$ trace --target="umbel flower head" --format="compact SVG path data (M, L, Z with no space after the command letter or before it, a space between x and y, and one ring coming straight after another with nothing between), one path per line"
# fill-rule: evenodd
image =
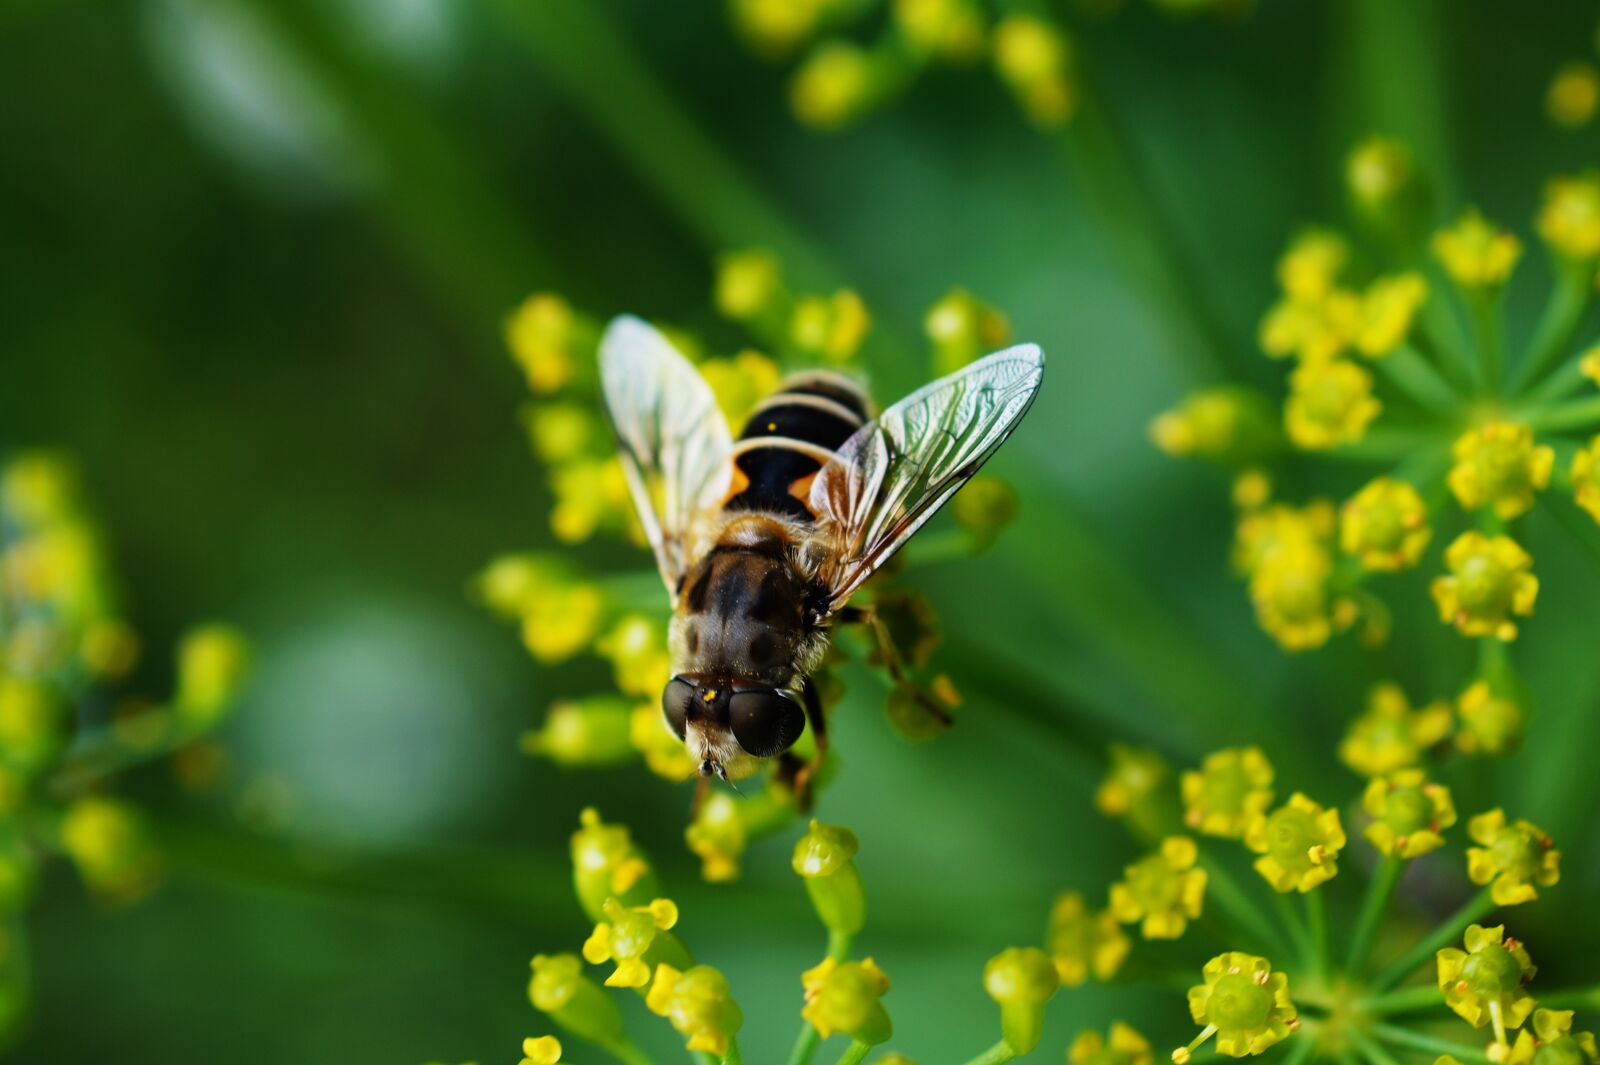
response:
M1157 851L1126 868L1124 879L1112 885L1110 891L1110 911L1122 923L1141 921L1141 935L1147 939L1175 939L1182 935L1189 920L1200 916L1206 880L1206 871L1194 868L1198 852L1193 840L1180 835L1164 839Z
M1081 1031L1068 1049L1067 1058L1070 1065L1152 1065L1153 1057L1151 1044L1136 1029L1120 1021L1112 1022L1107 1035L1092 1029Z
M1382 776L1418 764L1426 751L1449 735L1451 724L1450 708L1440 701L1413 710L1403 689L1390 681L1373 686L1369 693L1366 710L1353 721L1338 749L1340 759L1355 772L1368 776Z
M1242 838L1250 823L1270 806L1273 796L1274 769L1258 747L1221 749L1206 756L1199 770L1185 770L1180 779L1186 824L1203 834L1232 839Z
M678 1032L687 1037L686 1048L722 1055L727 1053L729 1044L742 1025L742 1012L732 997L728 982L720 971L705 965L697 965L684 972L664 964L658 966L646 998L646 1005L653 1012L667 1019Z
M1593 1033L1588 1031L1572 1032L1573 1010L1535 1009L1530 1025L1521 1029L1506 1059L1506 1065L1600 1065L1600 1048Z
M1505 1030L1519 1028L1534 1009L1535 1001L1523 989L1536 970L1526 949L1518 940L1504 936L1504 926L1485 927L1474 924L1469 926L1464 935L1465 950L1445 947L1437 952L1438 983L1450 1008L1475 1028L1494 1023L1498 1042L1505 1042Z
M1336 857L1347 841L1337 809L1326 809L1298 791L1283 805L1271 813L1258 816L1247 831L1245 841L1249 848L1262 856L1254 862L1255 869L1279 892L1297 890L1303 893L1332 878L1337 872Z
M1560 874L1560 851L1555 849L1552 838L1526 819L1508 823L1503 810L1497 808L1471 818L1468 825L1469 836L1480 846L1467 849L1468 873L1475 884L1490 885L1493 900L1502 907L1537 899L1537 887L1548 887L1558 882Z
M669 931L678 921L678 908L670 899L660 898L643 907L625 908L615 898L606 900L604 911L609 920L598 923L582 949L584 959L593 965L615 960L615 970L605 981L606 986L640 988L650 982L654 966L663 963L686 968L690 963L687 951Z
M1389 856L1410 859L1438 848L1444 844L1442 831L1454 824L1457 818L1449 790L1442 785L1427 780L1421 769L1407 769L1370 781L1363 798L1363 807L1373 819L1363 833L1380 853Z
M1514 519L1532 508L1536 493L1548 487L1555 455L1551 448L1534 445L1532 431L1528 426L1509 422L1492 422L1466 433L1456 441L1453 451L1455 463L1448 476L1449 486L1463 508L1470 511L1489 504L1503 521Z
M1045 944L1063 985L1073 987L1083 984L1090 975L1103 982L1114 977L1132 946L1111 910L1093 912L1088 909L1081 894L1077 892L1064 892L1056 898L1051 910Z
M1176 1065L1184 1065L1198 1046L1215 1033L1219 1053L1235 1057L1258 1054L1285 1038L1299 1026L1297 1011L1289 995L1287 975L1273 971L1267 959L1238 952L1230 952L1215 957L1203 967L1204 982L1189 989L1188 1002L1194 1022L1203 1026L1202 1032L1189 1046L1173 1051L1172 1059Z
M889 980L872 960L839 962L831 956L802 975L805 999L802 1015L824 1039L840 1031L857 1042L874 1046L887 1041L893 1034L892 1023L881 1002L881 997L890 988Z
M1059 978L1051 959L1039 948L1018 948L1012 947L990 959L985 968L983 978L985 990L1001 1007L1002 1037L1016 1056L1026 1055L1036 1047L1041 1039L1044 1007L1059 989Z
M1340 511L1340 546L1345 553L1356 557L1364 568L1370 571L1396 571L1413 566L1419 561L1433 534L1427 522L1427 506L1412 484L1381 476L1370 482L1346 502Z
M1474 529L1463 533L1446 551L1445 562L1451 573L1435 579L1430 588L1443 622L1454 625L1462 635L1470 637L1493 636L1505 642L1515 638L1519 629L1511 617L1532 615L1540 584L1531 571L1533 560L1515 541L1505 536L1488 537Z

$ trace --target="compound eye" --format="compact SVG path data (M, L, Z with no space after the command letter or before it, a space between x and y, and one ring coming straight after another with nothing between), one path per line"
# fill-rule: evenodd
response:
M732 694L729 705L730 727L739 746L750 755L763 758L772 757L787 751L801 736L805 720L803 710L795 699L776 689L756 689Z
M662 704L665 720L673 734L681 741L685 739L685 730L688 706L694 695L694 686L684 679L676 677L668 682L663 693Z

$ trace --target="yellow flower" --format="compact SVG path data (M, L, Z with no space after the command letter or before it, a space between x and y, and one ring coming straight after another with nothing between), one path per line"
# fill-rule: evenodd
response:
M539 662L550 664L566 660L589 646L595 640L605 607L604 597L596 586L585 582L544 586L540 595L526 599L526 612L522 618L521 636L527 649Z
M1135 1029L1119 1020L1112 1024L1106 1037L1096 1030L1085 1030L1079 1033L1069 1048L1067 1054L1069 1065L1152 1065L1153 1059L1151 1044Z
M1600 102L1600 73L1590 62L1571 62L1559 67L1546 92L1546 111L1552 121L1567 128L1578 128L1590 123Z
M1468 825L1469 836L1481 846L1467 848L1468 874L1474 883L1491 886L1491 894L1496 904L1502 906L1516 905L1537 898L1536 886L1549 887L1558 882L1560 874L1560 852L1554 848L1553 840L1538 827L1525 820L1508 823L1503 810L1497 808L1471 818Z
M1573 1011L1538 1009L1533 1012L1531 1025L1520 1030L1504 1065L1585 1065L1600 1065L1600 1048L1592 1031L1572 1033Z
M556 501L550 513L550 528L558 539L569 544L585 541L602 528L618 531L632 528L635 521L625 475L616 456L597 459L578 459L550 470L550 486Z
M522 1046L523 1059L518 1065L560 1065L562 1048L560 1043L554 1036L546 1036L524 1039Z
M889 989L890 981L870 957L860 962L848 961L841 963L830 957L801 975L805 1002L801 1014L825 1040L837 1031L857 1042L872 1045L882 1044L892 1036L893 1026L880 998Z
M244 684L249 671L249 649L244 637L236 630L220 623L197 627L185 635L178 649L177 686L174 711L192 728L212 727L235 700Z
M641 614L630 614L620 618L610 631L594 643L596 652L612 663L616 684L624 694L642 698L658 698L671 676L671 663L664 624Z
M967 0L895 0L893 11L896 23L909 41L919 50L957 61L969 61L981 54L984 42L984 26L980 10Z
M731 1041L742 1025L742 1013L732 996L727 980L717 969L698 964L684 972L664 964L658 966L646 997L646 1005L653 1012L668 1019L677 1031L688 1038L686 1045L689 1050L725 1055Z
M584 974L580 958L572 954L536 955L531 962L532 975L527 990L531 1004L559 1025L581 1039L603 1045L614 1043L622 1031L622 1019L616 1003L607 996L603 989Z
M632 760L637 752L631 742L631 711L627 701L614 697L600 696L581 700L561 700L552 705L541 727L524 733L519 740L520 749L525 753L545 758L557 765L565 767L603 766L621 764Z
M819 45L806 57L790 83L789 99L792 110L800 121L817 129L830 130L839 128L858 118L874 101L876 76L871 58L865 50L846 40L830 40Z
M1600 255L1600 172L1590 171L1575 177L1557 176L1546 182L1544 200L1537 219L1537 232L1551 249L1569 260L1587 262Z
M43 767L53 758L63 742L62 725L63 708L45 684L9 675L0 669L0 763L18 771L31 772Z
M663 718L660 706L656 703L648 702L634 707L629 716L629 740L633 748L641 754L648 768L657 775L669 781L678 782L686 781L695 775L697 767L684 745L669 730Z
M1326 809L1297 791L1287 802L1272 813L1258 816L1246 832L1245 841L1249 848L1262 856L1254 862L1255 869L1279 892L1297 890L1303 893L1332 878L1337 872L1336 857L1347 841L1336 809Z
M772 832L788 824L794 817L795 812L792 794L775 781L764 790L739 800L723 791L712 792L701 805L693 821L685 830L685 840L690 850L702 859L702 877L709 882L727 882L737 878L740 871L739 863L752 837ZM842 879L850 880L847 873Z
M1142 830L1150 832L1166 831L1168 825L1175 825L1177 813L1171 767L1161 755L1153 750L1113 742L1109 748L1110 764L1094 796L1096 808L1107 817L1125 819Z
M1141 935L1146 939L1174 939L1180 937L1187 927L1187 921L1200 915L1207 876L1204 870L1196 869L1197 847L1188 837L1172 836L1164 840L1156 852L1125 868L1123 880L1112 884L1110 890L1110 912L1122 923L1141 921Z
M784 298L780 264L776 256L766 249L755 248L724 253L718 257L715 270L713 301L718 311L725 316L736 321L746 321L760 317L768 312ZM777 0L782 4L790 0Z
M1270 475L1260 468L1251 468L1242 471L1234 477L1231 487L1231 495L1234 506L1245 511L1254 511L1264 506L1271 499L1273 487Z
M528 406L521 416L533 452L540 461L548 465L558 465L570 462L597 448L602 439L609 441L609 433L605 431L597 412L579 403L549 402Z
M1258 340L1263 351L1271 357L1278 358L1294 355L1303 363L1319 363L1329 361L1340 355L1356 338L1363 328L1361 296L1344 289L1334 289L1324 296L1301 299L1287 297L1274 304L1263 318L1258 331Z
M923 329L935 351L935 372L941 375L956 371L983 354L1003 347L1010 340L1010 326L1004 315L960 287L948 292L929 308L923 319Z
M1448 948L1437 951L1438 984L1449 1007L1475 1028L1494 1023L1497 1040L1504 1043L1506 1029L1520 1027L1534 1009L1535 1001L1522 990L1537 970L1520 941L1504 936L1504 926L1485 927L1474 924L1469 926L1464 935L1465 950Z
M1242 574L1249 575L1284 558L1312 549L1325 552L1329 549L1335 525L1335 511L1330 503L1318 499L1301 508L1280 504L1247 513L1239 520L1232 556L1233 565Z
M1571 476L1574 486L1575 502L1600 523L1600 435L1592 439L1587 447L1580 450L1575 454L1571 469Z
M1132 946L1111 911L1089 912L1079 892L1065 892L1057 897L1051 909L1046 944L1062 984L1071 987L1081 986L1091 975L1102 982L1110 980L1120 968Z
M1056 128L1068 121L1077 110L1078 98L1073 78L1073 58L1071 42L1058 26L1034 15L1018 13L1004 17L993 30L992 43L995 66L1002 79L1008 84L1031 121L1042 128Z
M757 351L744 350L729 358L711 359L700 365L699 370L711 389L728 424L736 430L741 427L759 402L776 391L782 376L780 367L775 360Z
M1258 564L1251 576L1249 592L1260 626L1287 651L1302 651L1321 646L1328 640L1340 618L1335 613L1338 604L1331 601L1329 583L1332 573L1332 555L1319 544L1300 544L1276 551L1270 559Z
M1457 818L1449 790L1442 785L1427 781L1425 773L1419 769L1405 769L1386 777L1375 778L1369 783L1363 798L1363 807L1373 820L1363 832L1366 837L1383 855L1411 859L1443 846L1442 831L1454 824Z
M1496 288L1506 280L1520 255L1520 243L1512 234L1486 221L1476 209L1468 209L1452 227L1437 232L1433 239L1433 251L1449 276L1458 284L1467 289L1480 290Z
M576 369L575 347L579 339L581 327L570 305L560 296L549 293L536 293L528 298L511 313L505 327L507 343L514 358L523 369L530 387L535 393L548 394L558 391L573 379Z
M1514 696L1495 692L1487 681L1479 680L1470 686L1459 698L1457 708L1459 723L1455 738L1457 748L1465 754L1503 755L1512 752L1521 744L1526 726L1526 715L1520 702Z
M857 353L871 325L869 312L858 294L850 289L841 289L829 297L815 296L804 297L796 302L790 327L791 339L800 350L839 364L848 361Z
M650 983L654 965L663 963L685 968L690 964L688 954L679 941L668 932L678 921L678 908L670 899L658 898L644 906L627 908L611 897L602 906L608 920L597 923L582 949L583 958L591 964L599 965L607 961L615 961L615 969L605 982L606 986L637 988Z
M1451 713L1447 704L1438 701L1413 710L1405 693L1397 684L1386 682L1373 686L1369 693L1366 710L1352 722L1338 749L1339 758L1356 773L1372 777L1384 776L1418 764L1426 750L1442 741L1451 731Z
M1331 294L1338 278L1349 258L1349 245L1343 236L1332 230L1314 227L1303 231L1295 237L1277 263L1276 274L1279 285L1287 296L1296 301L1317 301Z
M1473 510L1490 503L1502 520L1511 520L1527 512L1533 506L1535 494L1547 487L1554 464L1554 452L1550 447L1535 446L1532 431L1528 426L1509 422L1492 422L1463 434L1453 445L1455 464L1449 474L1448 483L1464 509Z
M575 890L585 914L598 923L606 918L605 904L614 897L626 905L642 905L658 895L657 879L647 859L634 845L629 831L625 826L605 823L593 807L581 811L579 828L571 837L570 848Z
M1291 441L1298 447L1308 450L1324 450L1360 440L1381 410L1381 404L1373 395L1373 376L1363 368L1349 361L1333 360L1301 365L1290 377L1291 394L1285 405L1285 426Z
M989 960L984 969L983 982L986 993L1001 1006L1002 1037L1015 1056L1023 1056L1035 1049L1041 1038L1044 1006L1059 990L1059 978L1052 962L1044 952L1036 948L1013 948L1003 951Z
M1273 445L1278 437L1271 410L1264 397L1250 389L1234 386L1221 386L1199 390L1185 397L1179 406L1157 416L1150 424L1149 434L1153 443L1167 454L1178 456L1192 455L1224 462L1247 461L1257 457Z
M1289 995L1287 975L1272 971L1267 959L1233 951L1214 958L1203 967L1204 983L1190 988L1187 997L1193 1020L1204 1027L1200 1036L1188 1046L1173 1052L1172 1059L1176 1065L1186 1064L1195 1049L1214 1032L1217 1039L1217 1051L1232 1058L1258 1054L1282 1040L1299 1027L1297 1011Z
M732 0L730 7L735 27L741 36L754 51L771 58L781 57L810 37L815 30L825 5L825 0Z
M1532 615L1539 587L1538 579L1531 573L1532 558L1510 538L1501 535L1491 539L1474 530L1462 534L1446 551L1445 560L1451 574L1436 578L1430 587L1444 623L1453 624L1465 637L1494 636L1506 642L1515 638L1518 628L1510 617Z
M142 819L132 807L118 801L90 795L75 801L65 812L60 827L61 846L78 869L87 886L95 891L117 899L137 898L153 888L160 874L159 858Z
M1191 827L1207 835L1236 839L1242 838L1249 824L1270 806L1273 796L1274 769L1258 747L1222 749L1206 756L1199 771L1187 770L1181 776L1181 789L1185 810L1185 821Z
M1588 350L1584 355L1580 363L1581 372L1592 382L1600 387L1600 345Z
M1410 272L1392 276L1377 278L1368 285L1361 298L1360 313L1360 327L1354 341L1356 348L1364 355L1374 358L1386 355L1405 340L1417 313L1427 298L1427 284L1420 274Z
M1372 136L1357 145L1347 157L1345 174L1347 188L1357 204L1368 209L1381 208L1393 202L1410 183L1413 177L1414 166L1410 151L1402 142L1382 136Z
M1357 558L1365 569L1372 571L1395 571L1415 565L1419 561L1431 538L1431 530L1427 523L1427 507L1417 490L1410 484L1381 476L1364 487L1341 507L1340 546L1344 552Z

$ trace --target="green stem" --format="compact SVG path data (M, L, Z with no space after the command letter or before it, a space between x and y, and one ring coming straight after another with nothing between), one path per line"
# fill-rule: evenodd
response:
M1457 391L1415 347L1405 344L1375 362L1376 368L1393 384L1421 407L1435 414L1446 416L1453 415L1461 406L1461 397Z
M653 1059L624 1036L619 1036L616 1040L608 1043L601 1044L606 1051L624 1065L654 1065Z
M1435 1008L1443 1003L1443 992L1433 984L1407 987L1359 1001L1360 1012L1373 1015L1391 1015L1423 1011Z
M167 715L166 732L152 743L130 744L124 741L115 730L106 729L79 739L63 758L50 782L51 794L64 798L78 794L115 773L160 760L204 736L204 731L184 726L172 718L170 709L146 711L146 715Z
M1527 419L1532 428L1548 432L1564 430L1584 430L1600 424L1600 397L1589 397L1529 413Z
M1016 1054L1007 1042L1001 1040L983 1052L970 1059L964 1065L1001 1065L1012 1060Z
M1519 394L1541 380L1569 346L1590 304L1593 292L1593 269L1574 269L1569 263L1559 266L1559 277L1529 346L1517 368L1513 381L1513 390Z
M743 1061L741 1052L738 1041L736 1037L730 1037L729 1045L727 1050L722 1059L722 1065L743 1065Z
M872 1049L872 1045L859 1041L853 1041L839 1058L837 1065L858 1065Z
M1371 877L1358 918L1346 964L1346 970L1353 977L1358 977L1364 969L1379 926L1387 911L1404 866L1403 859L1396 856L1386 856Z
M1312 955L1311 941L1304 925L1286 894L1273 890L1272 895L1281 922L1293 943L1294 949L1303 961L1309 961Z
M1298 1038L1294 1040L1294 1044L1281 1060L1281 1065L1304 1065L1316 1051L1318 1045L1317 1040L1311 1037L1309 1033L1304 1033Z
M1468 298L1479 362L1478 375L1482 394L1496 395L1503 384L1503 344L1499 297L1474 294Z
M1559 369L1537 385L1526 397L1537 407L1556 402L1593 385L1584 371L1584 360L1588 353L1600 345L1600 341L1595 341L1583 346L1563 363Z
M805 1023L799 1034L787 1060L787 1065L809 1065L821 1041L821 1037L816 1028L809 1023Z
M1207 893L1227 918L1234 923L1238 930L1255 939L1262 948L1269 946L1277 939L1270 921L1227 870L1208 855L1201 853L1199 863L1208 876Z
M1446 434L1443 426L1407 426L1379 425L1369 429L1361 439L1317 454L1336 460L1391 463L1403 460L1422 450L1437 445Z
M1481 1047L1438 1038L1393 1025L1379 1023L1371 1027L1372 1034L1381 1040L1395 1046L1437 1055L1451 1055L1463 1062L1470 1062L1474 1065L1489 1065L1490 1060Z
M853 935L835 930L829 930L828 957L838 963L848 960L853 943Z
M1567 988L1539 995L1538 1001L1540 1006L1551 1009L1573 1009L1589 1011L1600 1011L1600 983L1586 988Z
M1323 889L1319 886L1307 892L1301 893L1306 913L1313 969L1324 981L1328 977L1330 968L1327 935L1327 921Z
M1428 961L1436 951L1458 938L1468 926L1492 911L1495 905L1489 888L1485 887L1464 904L1459 909L1397 960L1381 972L1371 985L1374 990L1383 991L1395 986Z
M1380 1045L1353 1026L1346 1026L1344 1030L1347 1038L1350 1043L1370 1065L1399 1065L1395 1057Z

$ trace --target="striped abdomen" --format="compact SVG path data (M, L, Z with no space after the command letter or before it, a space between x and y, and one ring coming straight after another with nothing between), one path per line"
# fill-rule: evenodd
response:
M764 511L807 522L814 518L807 502L811 485L817 472L868 419L868 401L861 388L845 377L823 371L814 371L792 376L750 416L735 446L733 487L723 509L731 511Z

